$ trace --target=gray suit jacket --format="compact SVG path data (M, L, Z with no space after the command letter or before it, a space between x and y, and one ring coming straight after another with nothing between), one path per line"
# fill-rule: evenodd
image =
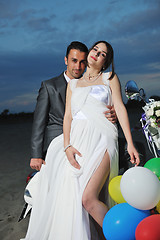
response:
M31 157L34 158L42 158L44 159L46 152L47 149L49 145L52 140L63 132L63 121L65 108L66 94L66 89L67 83L64 77L64 76L63 72L60 76L42 82L38 97L37 98L37 102L34 114L34 118L33 122L31 142Z

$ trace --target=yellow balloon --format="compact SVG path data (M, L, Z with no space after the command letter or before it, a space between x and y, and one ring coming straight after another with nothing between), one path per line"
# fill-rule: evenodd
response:
M122 195L120 187L120 183L122 176L123 175L121 175L114 177L109 183L108 190L111 197L116 203L124 203L126 202Z
M160 213L160 200L156 206L156 210Z

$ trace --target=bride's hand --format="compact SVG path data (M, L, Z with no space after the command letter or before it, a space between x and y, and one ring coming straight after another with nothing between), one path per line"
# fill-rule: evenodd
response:
M132 164L135 164L135 166L138 166L140 162L139 154L138 153L135 147L133 146L135 145L128 145L127 149L131 159L130 160Z
M81 167L77 161L76 160L75 156L76 154L81 157L82 156L81 153L72 146L68 147L66 151L65 150L68 159L71 165L76 168L78 169L82 168Z

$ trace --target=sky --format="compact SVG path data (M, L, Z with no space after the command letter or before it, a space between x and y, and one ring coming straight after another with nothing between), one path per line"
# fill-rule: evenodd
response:
M148 97L152 95L160 95L160 0L98 0L80 0L82 1L50 0L0 0L0 113L5 109L9 109L10 113L26 112L30 112L34 111L37 95L42 81L51 78L60 74L66 69L64 62L64 58L67 47L71 41L81 41L89 47L95 42L101 40L106 40L111 44L114 50L115 70L121 82L123 99L126 101L124 94L124 86L128 80L135 80L139 88L143 87Z

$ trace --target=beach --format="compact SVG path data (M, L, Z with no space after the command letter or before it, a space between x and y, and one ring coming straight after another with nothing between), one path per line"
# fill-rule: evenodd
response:
M29 167L30 153L30 144L31 126L32 124L30 120L25 122L11 123L4 123L0 124L0 166L0 203L0 240L17 240L24 237L27 229L28 221L28 217L20 222L18 220L24 204L23 193L26 185L26 181L27 175L33 170Z
M18 222L19 217L21 213L24 203L23 195L26 184L26 179L29 173L33 171L29 166L30 158L30 141L31 133L32 121L33 120L29 119L24 121L24 120L4 122L0 123L0 165L1 163L0 170L0 230L0 240L18 240L21 238L25 237L26 232L28 224L29 216L22 220L23 221ZM140 130L132 132L134 140L139 142L144 145L146 155L145 160L149 160L152 156L149 151L147 145L145 138ZM140 113L132 110L129 115L131 126L132 129L139 121L140 117Z

